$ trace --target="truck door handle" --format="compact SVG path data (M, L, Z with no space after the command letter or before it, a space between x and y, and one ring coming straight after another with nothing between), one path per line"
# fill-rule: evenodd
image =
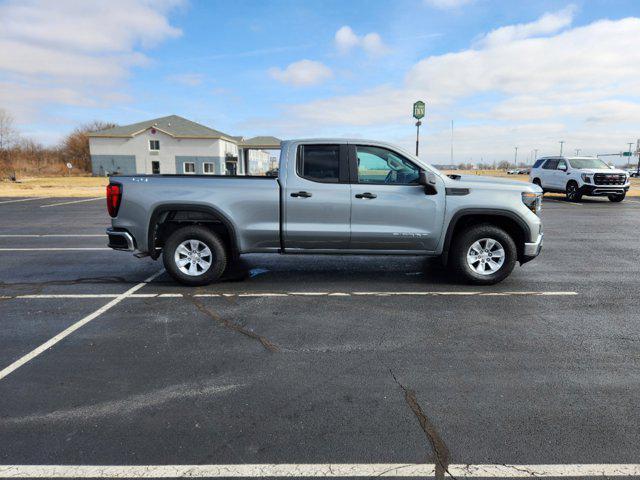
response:
M291 197L297 197L308 198L312 196L312 193L304 191L299 191L301 192L295 192L291 193Z
M369 192L364 192L366 193L356 194L355 196L356 198L361 199L365 198L366 199L373 199L377 198L377 195Z

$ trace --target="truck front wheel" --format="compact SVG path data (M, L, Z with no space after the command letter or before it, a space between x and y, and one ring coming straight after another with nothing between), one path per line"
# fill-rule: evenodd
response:
M454 238L450 254L450 260L453 272L468 283L479 285L489 285L498 283L507 277L512 271L515 265L517 257L516 246L513 239L505 230L490 224L482 224L473 226L461 232Z
M163 262L167 271L174 279L183 284L191 286L199 286L208 284L218 280L226 268L227 260L227 253L223 242L217 234L202 226L194 225L180 228L172 233L166 240L163 249Z

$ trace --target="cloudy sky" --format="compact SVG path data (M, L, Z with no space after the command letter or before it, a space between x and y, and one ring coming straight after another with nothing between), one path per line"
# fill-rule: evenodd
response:
M640 137L640 11L637 1L590 0L569 2L547 0L522 2L485 0L301 1L108 0L103 2L64 0L0 1L0 106L14 115L21 132L44 143L53 143L80 123L96 119L125 124L175 113L234 135L273 135L283 138L318 136L351 136L384 139L412 149L415 132L410 105L419 98L427 102L427 116L423 130L421 156L435 163L449 163L452 119L455 162L512 159L517 145L520 159L527 159L534 148L541 154L558 153L560 139L570 152L579 147L583 153L618 152Z

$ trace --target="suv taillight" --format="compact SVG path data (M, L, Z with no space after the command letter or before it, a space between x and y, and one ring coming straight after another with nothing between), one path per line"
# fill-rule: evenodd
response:
M115 183L110 183L107 187L106 192L107 206L108 214L114 219L117 215L121 200L122 196L122 185Z

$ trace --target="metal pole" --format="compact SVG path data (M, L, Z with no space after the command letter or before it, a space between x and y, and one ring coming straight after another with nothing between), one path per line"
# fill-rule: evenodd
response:
M538 153L538 149L534 149L534 163L535 161L536 160L537 160Z
M581 150L580 148L576 148L575 151L576 156L578 156L579 155Z
M630 142L628 143L629 147L629 151L628 149L629 154L627 164L627 169L630 165L630 163L632 156L632 148L633 142Z
M560 144L560 156L562 156L563 152L563 144L566 142L563 140L559 142Z
M514 162L514 167L515 167L519 166L517 164L517 158L518 148L516 145L515 149Z
M454 124L452 119L451 122L451 137L450 154L451 158L450 158L452 166L453 164L453 126Z
M416 157L418 156L419 152L419 130L421 123L422 122L418 120L415 125L416 125L417 129L416 138Z

